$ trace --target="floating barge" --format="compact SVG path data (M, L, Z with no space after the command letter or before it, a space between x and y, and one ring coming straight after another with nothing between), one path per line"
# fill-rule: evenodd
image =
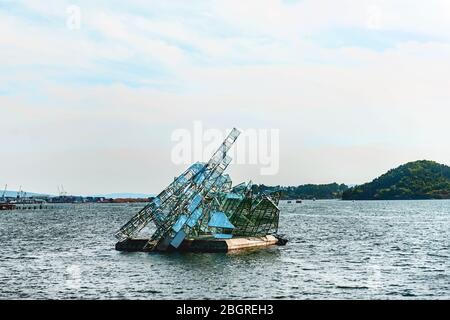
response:
M184 240L183 243L175 250L183 252L201 252L208 253L229 252L262 248L279 244L282 243L274 236L268 235L263 237L240 237L229 239L218 239L211 237L188 239ZM147 243L151 240L147 238L137 238L133 239L129 239L117 243L115 248L119 251L134 252L141 252L160 251L158 250L152 250L147 247ZM165 252L169 250L161 250Z
M269 194L262 194L254 192L252 182L238 184L233 187L230 177L223 173L232 160L227 153L241 132L234 128L207 163L198 162L192 165L157 196L126 223L115 235L118 240L115 249L121 251L142 251L147 252L158 251L225 252L287 244L287 240L277 234L280 210L278 206L281 194L277 192ZM155 224L156 230L150 238L139 237L139 232L151 222Z

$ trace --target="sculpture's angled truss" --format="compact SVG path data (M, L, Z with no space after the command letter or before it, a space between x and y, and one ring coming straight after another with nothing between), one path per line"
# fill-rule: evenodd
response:
M144 227L152 221L157 228L146 245L147 250L165 250L170 247L178 248L185 239L208 236L227 239L236 236L263 236L276 233L278 229L279 211L278 206L279 194L265 195L253 194L251 188L252 182L239 184L233 188L230 177L224 172L232 160L227 153L238 137L240 133L237 129L233 129L207 163L196 163L192 165L159 194L116 233L116 237L121 241L137 236Z

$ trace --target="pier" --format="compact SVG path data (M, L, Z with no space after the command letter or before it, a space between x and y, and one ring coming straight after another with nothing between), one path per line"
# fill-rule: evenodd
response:
M0 203L0 211L4 211L23 210L21 211L28 210L44 210L60 208L68 204L60 203L54 203L56 204L50 203Z
M16 206L12 204L8 203L0 203L0 210L12 210L16 209Z

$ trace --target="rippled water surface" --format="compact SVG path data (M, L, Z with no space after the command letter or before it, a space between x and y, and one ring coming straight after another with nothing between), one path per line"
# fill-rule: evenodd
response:
M86 299L109 298L152 299L177 298L236 298L249 299L272 298L299 299L386 299L412 298L419 299L450 299L450 201L380 201L376 202L306 201L301 204L281 203L280 233L286 234L290 240L286 246L234 254L170 254L124 253L115 251L113 233L139 209L141 205L69 205L58 209L30 211L0 211L0 237L1 243L0 266L0 298L49 298L64 299L81 298Z

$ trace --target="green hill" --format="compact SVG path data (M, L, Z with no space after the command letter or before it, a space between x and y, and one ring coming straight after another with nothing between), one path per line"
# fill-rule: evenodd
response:
M323 184L321 185L309 184L297 186L275 186L257 185L253 185L253 191L260 192L265 192L282 191L281 199L285 200L300 199L341 199L343 191L349 188L344 184L330 183L332 184Z
M432 161L422 160L405 164L389 171L371 182L351 188L343 192L342 200L391 200L424 199L450 199L450 167Z

